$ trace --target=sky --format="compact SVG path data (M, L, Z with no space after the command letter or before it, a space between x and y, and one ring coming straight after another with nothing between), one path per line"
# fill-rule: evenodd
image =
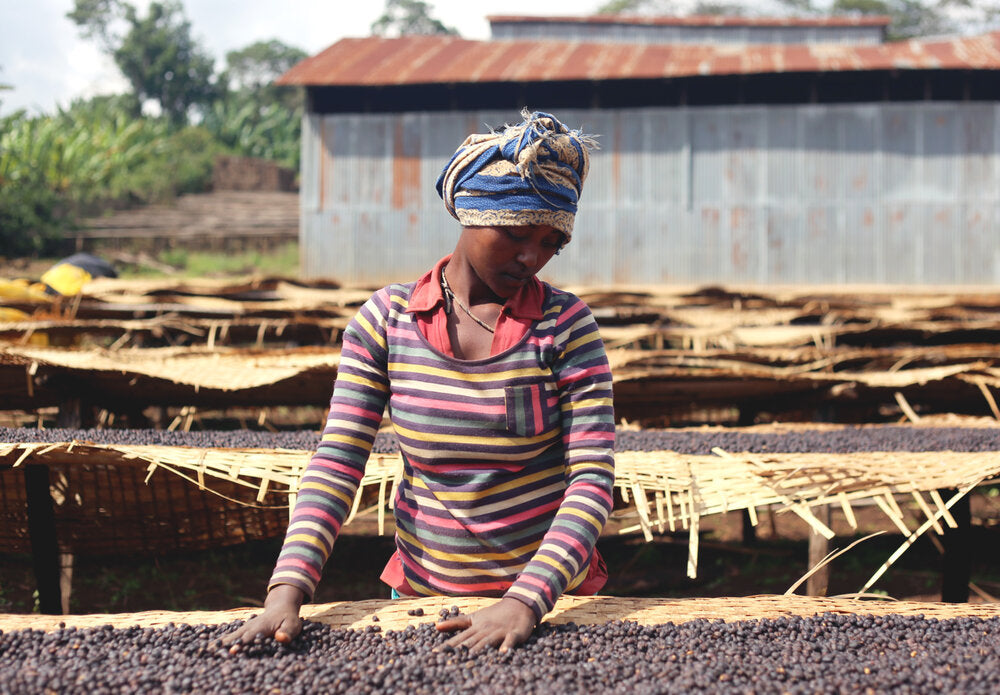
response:
M110 58L103 55L94 41L81 39L77 27L64 15L73 9L74 0L0 0L0 83L13 87L13 91L0 91L0 114L8 114L23 107L31 113L50 113L75 98L125 91L125 84ZM383 0L181 0L197 41L215 57L217 70L223 68L226 53L258 41L276 39L314 55L344 37L368 36L371 24L383 13ZM591 13L604 2L600 0L549 0L543 4L535 0L430 0L432 15L467 38L489 39L488 15L575 15ZM132 4L145 12L149 0L132 0Z

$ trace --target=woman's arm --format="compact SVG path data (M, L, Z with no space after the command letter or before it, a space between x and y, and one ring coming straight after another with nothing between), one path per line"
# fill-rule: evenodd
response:
M345 330L340 359L327 422L320 442L301 479L295 506L275 568L268 586L269 591L263 614L250 621L228 637L227 643L250 640L259 635L289 641L299 632L298 612L302 603L312 597L341 526L349 512L380 424L389 393L387 370L386 318L391 298L387 290L380 290L364 305Z
M556 344L563 346L554 368L560 395L567 487L555 517L538 550L506 595L521 601L533 610L537 620L553 608L554 603L589 560L613 505L614 463L614 417L611 373L605 349L592 313L578 298L565 312L556 328L561 331Z

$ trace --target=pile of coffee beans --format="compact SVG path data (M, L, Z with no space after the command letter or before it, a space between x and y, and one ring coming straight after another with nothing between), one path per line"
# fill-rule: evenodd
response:
M307 621L302 634L289 645L258 639L233 655L218 640L238 626L171 625L160 629L65 628L49 632L22 630L0 635L0 693L318 693L406 693L440 695L451 693L628 693L906 693L959 692L968 695L1000 693L1000 618L925 619L921 616L866 616L826 614L818 616L730 622L700 620L674 625L645 626L620 621L597 625L541 625L526 644L504 653L491 649L476 655L442 646L447 637L428 623L398 631L384 631L376 624L362 630L335 629Z
M894 426L851 426L842 428L826 430L796 429L783 432L751 432L736 430L689 430L677 429L619 430L616 434L616 450L621 451L660 451L667 450L690 454L709 454L715 446L729 452L838 453L888 451L913 452L946 451L972 452L987 451L1000 451L1000 428L943 428Z
M749 432L737 430L688 430L678 429L618 430L615 447L619 451L673 451L689 454L710 454L714 446L730 452L838 453L876 451L905 451L909 452L954 451L965 452L1000 451L1000 427L954 428L888 426L854 426L829 430L792 430L785 432ZM248 430L173 432L161 430L97 429L75 430L60 429L0 428L0 443L65 442L77 441L113 445L151 445L211 448L242 448L314 450L321 437L316 432L284 431L274 433ZM382 433L376 437L373 453L397 453L398 447L392 434Z

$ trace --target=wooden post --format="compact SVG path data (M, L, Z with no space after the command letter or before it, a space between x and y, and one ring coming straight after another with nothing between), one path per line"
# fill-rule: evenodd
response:
M748 510L742 511L742 544L745 546L752 546L756 544L757 540L756 528L753 524ZM737 425L740 427L746 427L754 424L758 411L747 404L741 404L738 409L738 418Z
M968 602L970 594L969 585L971 579L972 543L971 510L969 496L965 495L954 504L950 510L958 528L945 527L942 542L944 547L942 577L942 602L959 603ZM955 494L957 490L948 490L945 495L945 499Z
M92 404L83 397L75 396L69 396L59 404L56 420L56 426L60 428L74 429L89 428L95 426L94 408Z
M754 546L757 542L756 528L753 524L748 510L744 509L742 512L742 544L745 546Z
M53 502L50 493L49 469L46 465L28 464L24 468L28 523L40 613L60 615L63 609L60 586L62 573Z
M822 561L829 552L829 540L813 530L809 537L809 551L808 568L810 569ZM829 582L829 564L809 577L806 582L806 595L811 596L826 596ZM814 509L815 516L829 528L832 516L830 505L824 505Z
M70 602L72 587L72 577L73 571L74 555L70 553L60 553L60 591L62 614L70 614Z

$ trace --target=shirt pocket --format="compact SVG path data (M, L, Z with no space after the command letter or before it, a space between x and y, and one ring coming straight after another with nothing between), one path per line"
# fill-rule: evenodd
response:
M534 437L552 429L558 416L558 399L554 392L544 383L531 384L505 387L504 391L506 411L507 430L519 436Z

